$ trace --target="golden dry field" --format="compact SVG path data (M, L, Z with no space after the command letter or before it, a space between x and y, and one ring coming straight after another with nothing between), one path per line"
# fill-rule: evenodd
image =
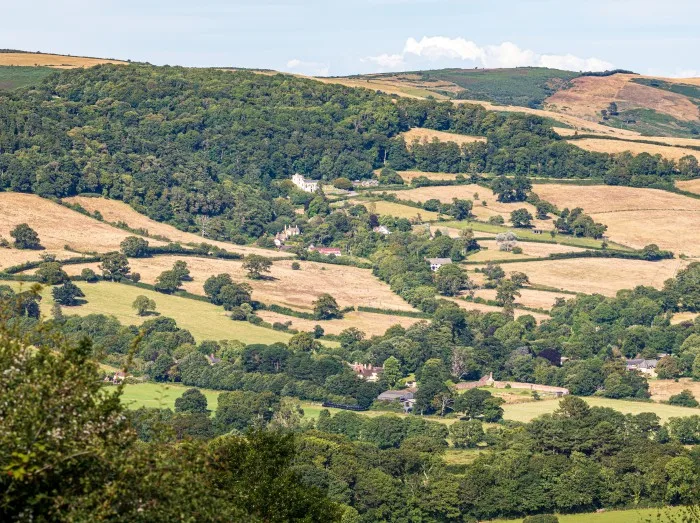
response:
M353 327L363 332L368 336L383 335L387 329L397 324L407 328L416 323L423 320L403 316L362 312L357 311L346 313L342 319L327 320L323 321L302 319L285 315L270 311L259 311L255 313L266 321L271 323L278 322L282 323L291 322L290 327L301 331L312 331L316 325L320 325L324 330L326 334L340 334L343 330Z
M420 177L424 177L434 181L454 180L458 174L452 173L426 172L420 171L398 171L398 173L406 183L410 183L416 178Z
M688 321L694 321L700 314L700 313L686 312L678 312L680 313L675 313L671 319L671 324L679 324Z
M581 252L587 250L582 248L550 243L546 243L519 241L516 245L524 251L520 254L516 254L509 252L499 250L498 243L494 240L479 240L479 245L488 249L482 250L468 257L467 261L473 262L484 261L537 258L546 257L552 254L574 252ZM518 231L515 231L516 236Z
M552 292L526 288L519 289L521 296L516 298L516 305L528 307L548 310L552 308L559 297L565 300L576 298L570 294ZM496 300L496 289L480 289L475 291L475 296L489 300Z
M231 243L212 240L193 233L184 232L174 227L151 219L144 215L139 213L129 205L121 201L102 198L95 198L78 196L63 199L68 203L78 204L90 212L99 211L108 222L124 222L130 227L136 229L145 229L151 234L162 236L172 241L185 244L190 243L198 244L204 242L231 251L238 252L242 254L257 254L273 258L278 257L289 256L289 254L269 249L265 249L249 246L242 246Z
M487 141L485 137L477 136L472 136L440 131L424 128L414 128L400 134L405 140L409 149L415 140L422 143L429 142L435 139L441 142L453 142L459 145L467 144L477 142L485 142Z
M649 385L652 401L667 401L671 396L679 393L686 389L690 390L695 398L700 398L700 382L693 381L691 378L681 378L677 381L670 379L665 380L659 379L655 379L649 380Z
M675 259L652 262L633 260L597 258L581 258L560 260L510 263L502 266L506 273L522 272L528 275L531 283L569 291L590 294L597 293L613 297L619 289L631 289L639 285L652 286L660 289L666 280L672 277L688 263L683 260Z
M613 241L637 248L653 243L663 249L667 249L679 254L683 253L689 256L700 256L700 246L697 241L700 224L700 200L660 190L613 186L583 186L551 184L538 184L532 189L541 198L554 204L561 209L567 208L581 207L596 220L608 226L606 234Z
M659 113L667 115L680 120L693 121L699 121L697 106L687 97L683 95L632 82L638 75L620 74L601 77L584 76L573 79L569 88L558 91L545 100L545 109L560 112L595 121L599 121L601 109L605 109L611 101L616 101L620 110L640 108L651 109Z
M650 141L659 142L666 145L683 147L692 146L700 146L700 139L694 138L688 138L661 136L634 135L617 136L622 142L629 141L641 141L639 142ZM563 137L570 137L579 134L585 134L604 138L610 134L586 132L587 133L579 133L578 129L559 127L552 127L556 133Z
M458 298L443 298L455 303L467 311L478 311L483 313L496 312L502 313L503 311L502 307L468 301ZM538 322L549 319L549 316L545 314L518 309L515 309L514 314L516 318L526 315L532 315Z
M105 252L118 250L121 241L132 234L86 216L46 199L30 194L3 192L0 195L0 235L11 241L9 233L19 223L26 223L38 233L42 245L51 252L62 251L65 245L82 252ZM29 259L34 259L37 252L21 251ZM155 245L163 245L161 241L149 240ZM2 249L0 260L7 254ZM71 256L77 256L74 252Z
M682 147L657 145L638 142L590 138L585 138L581 139L571 140L567 142L587 151L616 154L628 151L635 155L645 152L654 155L659 154L665 158L677 161L681 158L688 155L696 157L700 160L700 151Z
M437 199L444 203L451 203L453 198L473 200L474 204L472 212L479 220L486 221L489 217L501 215L508 224L510 219L510 213L516 209L525 208L535 217L536 211L534 206L526 202L508 203L498 202L491 190L475 184L466 185L423 187L393 192L399 199L417 202L424 202L430 199ZM548 230L552 228L551 221L536 220L532 221L535 227L543 228ZM482 205L482 201L486 202L486 206Z
M97 65L106 63L115 64L128 64L124 61L98 58L81 57L38 53L0 53L0 66L38 66L51 67L59 69L64 69L84 67L91 67Z
M692 180L682 181L676 182L676 186L680 189L697 194L700 194L700 178Z
M202 258L187 256L156 256L158 257L133 259L129 260L132 271L140 273L143 282L153 283L163 271L171 269L175 261L185 261L189 267L193 281L183 283L183 288L191 293L203 295L203 284L209 276L224 273L230 274L235 281L249 283L253 289L253 299L267 303L275 303L279 305L308 310L312 309L312 302L323 293L329 293L335 297L341 307L350 306L364 306L395 310L414 310L408 303L392 292L388 286L374 277L369 269L327 264L305 261L300 261L301 270L292 270L292 260L278 260L274 262L269 275L272 279L258 280L248 279L242 265L243 261ZM77 274L87 265L97 271L97 263L86 265L69 265L64 268L70 275Z

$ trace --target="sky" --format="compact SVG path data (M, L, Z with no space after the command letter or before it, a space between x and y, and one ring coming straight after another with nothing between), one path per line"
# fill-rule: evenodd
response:
M452 67L491 67L542 66L578 70L630 69L638 73L677 77L700 76L700 0L352 0L25 0L4 4L0 18L0 48L145 61L156 65L225 66L273 69L311 75L328 76Z

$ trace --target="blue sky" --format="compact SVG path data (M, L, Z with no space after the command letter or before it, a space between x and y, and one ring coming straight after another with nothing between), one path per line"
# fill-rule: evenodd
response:
M631 69L639 73L675 76L700 76L700 0L512 0L244 0L27 0L5 4L0 23L0 47L126 59L173 65L261 67L317 75L331 75L447 67L487 67L533 65L592 70L611 67Z

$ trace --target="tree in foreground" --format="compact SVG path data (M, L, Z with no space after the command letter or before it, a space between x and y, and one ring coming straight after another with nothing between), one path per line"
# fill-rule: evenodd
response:
M313 302L314 318L320 320L326 320L336 318L341 318L342 314L336 301L330 294L324 293L315 301Z
M292 467L295 456L294 435L271 431L253 431L243 436L227 435L209 442L194 439L175 444L172 435L163 427L154 427L154 440L149 443L139 443L120 402L122 387L103 389L97 364L92 359L93 347L88 339L72 345L55 332L51 348L33 343L9 327L6 321L9 312L0 311L0 430L0 521L233 521L270 522L301 521L315 522L340 521L342 511L318 489L304 484ZM40 339L37 331L31 336Z
M136 310L137 314L140 316L145 316L151 313L156 311L156 302L148 297L143 295L138 295L132 304L132 308Z
M248 271L247 277L251 279L261 279L264 277L263 273L269 273L273 262L270 259L260 255L250 254L245 259L242 266L242 268Z
M31 228L28 224L24 223L18 225L10 232L10 236L14 238L14 244L17 249L41 249L42 247L40 243L39 237L35 230Z

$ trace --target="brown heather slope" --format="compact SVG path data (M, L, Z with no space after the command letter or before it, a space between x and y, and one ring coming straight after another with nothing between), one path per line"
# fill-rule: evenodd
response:
M0 66L39 66L50 67L60 69L65 69L85 67L91 67L97 65L106 63L115 64L127 64L128 62L118 60L86 57L82 57L39 53L0 53Z

